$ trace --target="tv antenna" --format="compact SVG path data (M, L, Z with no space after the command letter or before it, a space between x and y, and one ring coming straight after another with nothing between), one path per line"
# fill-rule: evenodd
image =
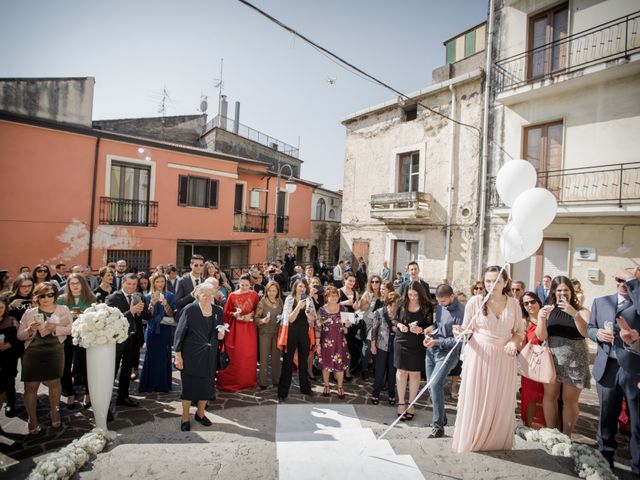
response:
M220 74L219 78L215 78L213 82L213 84L214 88L218 88L218 115L222 114L221 113L221 108L222 92L224 87L223 74L223 58L221 58L220 61Z

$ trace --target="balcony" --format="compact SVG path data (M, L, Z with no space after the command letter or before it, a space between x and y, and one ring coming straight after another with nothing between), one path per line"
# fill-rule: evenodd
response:
M640 12L636 12L536 48L495 62L494 67L494 89L497 95L503 93L511 95L522 93L521 87L536 87L555 84L562 80L573 78L573 73L597 66L618 59L627 59L634 53L640 53Z
M268 215L264 214L256 214L245 212L235 212L234 219L234 232L261 233L266 233L268 230Z
M289 217L287 216L283 216L280 215L276 216L276 233L284 233L284 234L288 233L289 229Z
M559 207L568 207L563 210L568 213L572 209L577 212L592 207L613 207L619 209L627 208L631 206L638 207L640 203L640 162L621 164L614 164L602 166L538 172L538 186L549 189L557 198ZM491 177L490 187L490 204L492 208L501 209L506 207L500 200L495 187L495 177ZM603 214L606 210L599 209ZM561 214L562 209L558 209Z
M370 217L381 220L387 223L402 223L407 222L428 223L430 219L431 207L433 200L430 194L423 192L400 192L396 193L375 194L371 196L371 203Z
M158 223L158 201L135 200L106 197L100 197L99 223L103 225L120 225L127 226L156 227Z

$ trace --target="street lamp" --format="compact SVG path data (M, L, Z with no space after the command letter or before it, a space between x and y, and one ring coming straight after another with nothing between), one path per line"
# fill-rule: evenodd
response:
M274 224L272 254L272 260L275 261L277 253L277 241L278 219L278 203L280 187L281 174L285 167L288 167L290 174L285 183L285 191L290 194L295 192L297 188L296 182L293 177L293 168L287 163L281 165L278 159L277 168L277 176L275 200Z

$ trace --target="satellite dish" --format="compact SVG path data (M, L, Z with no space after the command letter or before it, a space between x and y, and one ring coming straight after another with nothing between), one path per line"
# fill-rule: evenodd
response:
M208 103L207 103L206 99L203 99L200 104L200 111L204 113L205 112L206 112L208 107Z

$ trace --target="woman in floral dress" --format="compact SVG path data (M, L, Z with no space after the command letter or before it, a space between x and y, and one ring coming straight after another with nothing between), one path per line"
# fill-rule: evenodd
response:
M325 289L324 295L326 304L319 309L316 325L316 351L319 357L319 365L322 370L324 387L323 396L330 397L330 389L329 382L330 372L334 372L338 385L338 397L343 400L345 396L343 386L344 372L349 366L350 358L345 335L352 322L341 324L341 313L347 309L340 305L340 295L337 288L330 286Z

